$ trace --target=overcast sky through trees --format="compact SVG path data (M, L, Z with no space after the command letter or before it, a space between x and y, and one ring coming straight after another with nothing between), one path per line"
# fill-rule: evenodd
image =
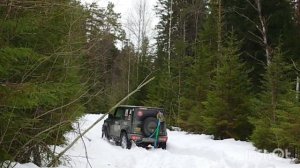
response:
M136 15L135 12L135 8L137 7L140 0L80 0L84 3L91 3L96 2L102 7L106 7L109 1L115 4L115 12L120 13L121 13L121 21L124 28L126 31L128 37L130 33L129 33L124 26L126 26L128 18L130 18L130 19ZM158 23L158 19L155 14L154 7L156 4L156 0L147 0L147 9L149 13L148 16L149 17L151 18L151 22L149 30L152 30L147 32L147 35L150 39L151 43L152 43L156 42L154 40L155 33L154 29L156 24ZM130 37L133 42L136 41L131 37Z

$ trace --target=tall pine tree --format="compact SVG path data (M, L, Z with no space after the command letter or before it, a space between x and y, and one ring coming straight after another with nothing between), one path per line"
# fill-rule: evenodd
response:
M274 52L273 58L271 64L267 68L266 74L264 76L264 91L260 95L255 107L256 115L255 113L256 118L251 119L255 127L253 134L251 138L255 146L261 149L265 149L271 151L277 148L281 147L283 148L288 146L297 139L297 135L296 137L292 138L290 136L294 137L294 134L286 137L286 133L292 133L294 128L297 128L297 124L298 116L292 119L290 118L294 116L298 106L295 102L295 92L292 92L292 85L290 76L291 72L291 66L285 63L284 59L284 53L282 52L280 47L277 47ZM288 139L293 139L292 142Z
M241 42L237 41L232 33L230 35L221 49L219 57L219 66L215 70L216 75L213 79L212 89L208 93L207 99L204 103L205 109L202 122L206 133L213 134L216 139L232 138L246 140L251 133L251 126L249 122L248 123L248 118L251 114L250 107L250 93L249 95L250 83L248 77L249 72L246 68L244 63L240 61L240 55L239 46Z

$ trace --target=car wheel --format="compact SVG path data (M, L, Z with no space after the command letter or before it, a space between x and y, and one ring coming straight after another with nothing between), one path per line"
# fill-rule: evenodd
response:
M166 142L160 143L160 146L158 146L164 150L166 150L167 146Z
M120 144L123 149L131 149L132 143L128 138L127 134L124 132L121 133Z
M102 138L106 140L109 140L110 138L108 134L107 128L104 128L102 132Z

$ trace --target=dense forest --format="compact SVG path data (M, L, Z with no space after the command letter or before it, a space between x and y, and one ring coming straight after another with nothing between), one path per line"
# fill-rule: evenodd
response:
M237 1L219 0L204 1L196 0L160 0L156 8L160 21L157 27L158 34L157 38L157 49L154 62L156 81L147 88L146 97L144 101L146 105L163 106L169 112L168 121L190 132L214 135L214 139L234 138L240 140L252 141L257 148L271 151L277 148L287 149L291 152L293 157L299 157L300 137L299 70L300 56L300 1L292 1L280 0L276 1L256 0Z
M45 166L55 158L56 146L65 143L64 134L72 129L72 123L85 113L103 113L149 77L155 77L155 80L128 99L124 104L154 106L166 108L168 124L178 126L189 132L213 135L215 139L233 138L252 142L259 149L272 151L276 148L288 149L292 153L291 157L300 157L300 104L299 100L300 46L300 0L279 0L275 1L259 0L232 1L226 0L159 0L155 9L160 22L156 27L157 34L155 46L151 45L147 32L145 21L146 14L140 11L135 19L137 27L131 27L138 42L133 42L126 33L120 22L120 15L114 11L114 5L110 2L105 9L96 4L84 5L76 0L25 0L19 1L5 0L0 2L0 166L5 166L8 160L22 163L33 162L39 166Z

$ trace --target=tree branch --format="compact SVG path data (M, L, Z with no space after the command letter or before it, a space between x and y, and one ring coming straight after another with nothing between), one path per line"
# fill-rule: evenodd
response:
M293 59L291 59L291 60L296 71L300 72L300 71L299 67L298 69L297 66Z
M92 168L92 166L89 160L88 155L87 148L85 142L81 133L81 131L79 123L77 123L77 124L79 135L81 139L85 149L85 156L88 163L91 168Z

